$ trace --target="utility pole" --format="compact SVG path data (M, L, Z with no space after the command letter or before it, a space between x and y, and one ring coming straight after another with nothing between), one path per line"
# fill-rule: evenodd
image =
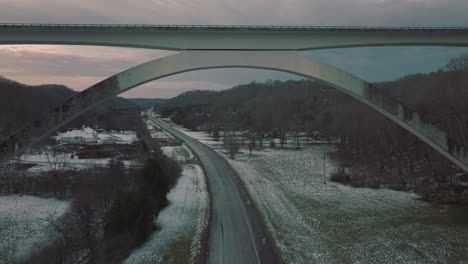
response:
M325 175L326 171L326 154L327 153L323 152L323 183L326 184L326 173Z

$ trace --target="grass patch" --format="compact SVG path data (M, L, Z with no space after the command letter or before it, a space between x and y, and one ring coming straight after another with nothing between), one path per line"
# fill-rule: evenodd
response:
M175 150L178 156L182 157L185 160L189 160L190 158L190 154L186 148L182 146L178 147L176 147Z
M190 262L191 252L191 246L192 240L188 238L184 238L186 239L180 239L174 242L170 248L168 253L165 257L163 263L184 264L188 263Z

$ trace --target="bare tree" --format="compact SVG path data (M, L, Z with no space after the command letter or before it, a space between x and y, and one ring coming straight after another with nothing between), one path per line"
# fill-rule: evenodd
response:
M292 143L292 147L294 147L297 149L301 148L300 147L300 139L301 133L303 129L303 125L302 121L298 115L294 115L290 121L289 120L289 125L290 129L292 132L293 139Z
M466 54L464 54L457 58L453 58L449 60L449 61L445 66L445 68L449 71L462 71L468 69L468 53Z
M249 155L253 154L252 153L252 149L254 149L256 145L256 133L250 130L243 132L243 136L248 139L249 145Z
M16 174L13 166L11 165L7 165L1 168L0 169L0 191L4 191L8 194L15 192L16 187L15 178Z
M63 198L66 198L66 175L59 173L64 170L72 156L67 153L57 151L54 147L46 152L46 157L50 168L50 172L52 183L54 187L54 195L57 196L61 194Z
M215 141L219 141L220 137L220 133L219 129L217 125L216 124L213 128L213 136Z
M227 149L231 159L235 159L235 154L239 151L240 147L240 145L237 141L235 134L235 132L229 131L225 131L224 134L223 140L225 149Z
M50 171L55 171L64 170L71 159L71 155L67 153L61 152L54 148L50 148L52 149L46 151L45 155L50 168Z
M280 139L280 145L282 149L285 146L283 145L287 143L287 134L286 130L282 129L278 132L279 141Z

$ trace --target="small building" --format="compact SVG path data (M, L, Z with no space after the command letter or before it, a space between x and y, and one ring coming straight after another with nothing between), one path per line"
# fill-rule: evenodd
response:
M65 143L84 144L93 143L97 143L98 139L97 136L97 132L93 130L94 129L88 127L84 127L84 128L77 130L71 130L64 133L59 133L57 137L56 137L59 142Z

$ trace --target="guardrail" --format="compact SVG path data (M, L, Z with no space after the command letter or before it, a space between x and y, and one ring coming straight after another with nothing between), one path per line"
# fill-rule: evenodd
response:
M82 29L93 30L128 30L141 29L166 31L186 30L193 31L200 30L223 31L227 30L234 31L354 31L375 32L379 31L388 32L400 31L421 32L435 32L458 31L468 31L468 27L384 27L362 26L292 26L258 25L178 25L146 24L54 24L32 23L0 23L0 29L61 29L78 30Z

